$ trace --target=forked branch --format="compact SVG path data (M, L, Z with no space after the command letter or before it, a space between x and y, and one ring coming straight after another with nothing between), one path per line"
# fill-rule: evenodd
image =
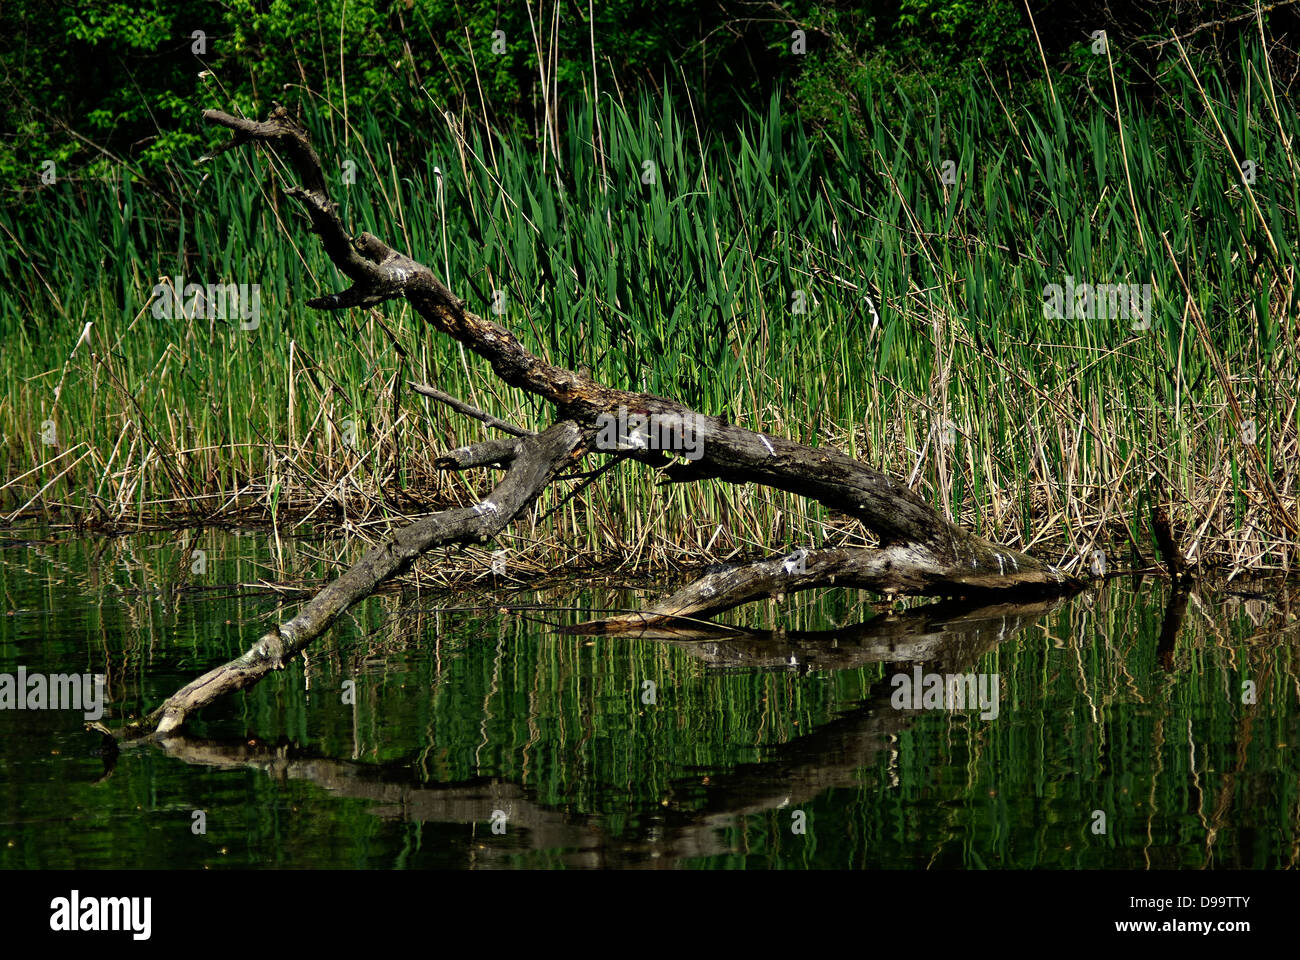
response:
M156 731L160 736L179 727L190 714L222 696L253 685L269 673L282 668L358 601L372 594L381 584L406 570L417 557L436 547L489 541L520 513L528 508L563 466L583 452L583 434L573 423L565 421L536 436L517 440L508 473L484 500L469 507L446 510L414 522L396 532L368 552L345 573L325 587L290 620L273 628L242 656L212 670L185 686L140 722L128 726L122 733L128 737Z

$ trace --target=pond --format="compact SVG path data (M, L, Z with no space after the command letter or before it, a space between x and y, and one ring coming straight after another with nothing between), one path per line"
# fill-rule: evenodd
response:
M542 589L485 578L462 591L395 590L363 602L287 669L193 717L183 738L113 750L83 726L90 702L0 709L0 868L514 868L645 866L699 868L1282 868L1300 861L1297 620L1284 590L1258 596L1231 586L1179 596L1160 580L1115 579L1065 603L975 608L947 603L888 609L857 590L831 590L753 605L724 619L729 629L586 637L559 628L637 606L675 584L630 584L603 577ZM0 675L101 675L105 723L146 711L199 673L237 655L303 598L291 590L294 569L322 576L339 545L325 539L288 544L264 531L155 532L104 538L9 530L0 537Z

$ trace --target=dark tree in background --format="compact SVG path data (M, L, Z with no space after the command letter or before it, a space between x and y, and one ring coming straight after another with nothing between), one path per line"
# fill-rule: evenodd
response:
M800 3L676 0L539 3L474 0L328 0L283 6L262 0L89 0L72 5L21 0L0 6L0 93L8 107L0 124L0 166L7 202L22 199L36 187L31 171L49 158L74 177L92 177L123 163L144 182L166 183L166 164L199 148L196 119L203 108L232 108L259 116L273 99L296 99L286 86L305 88L333 107L371 114L393 140L396 153L419 148L422 129L446 111L535 137L588 100L593 67L601 92L621 96L670 87L689 90L702 125L717 133L777 89L811 123L855 122L864 99L903 95L942 112L971 73L993 76L1014 97L1032 97L1043 76L1033 25L1063 89L1097 65L1084 56L1091 32L1106 29L1124 82L1141 89L1172 55L1171 30L1230 76L1236 68L1236 40L1254 29L1252 4L1240 0L1139 4L1002 0L978 4L954 0ZM1292 36L1298 23L1296 2L1264 5L1273 36ZM1297 76L1295 60L1280 50L1276 76L1289 85Z

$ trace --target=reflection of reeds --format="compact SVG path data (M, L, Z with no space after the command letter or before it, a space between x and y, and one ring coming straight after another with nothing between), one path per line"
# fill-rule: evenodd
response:
M843 592L789 603L813 629L743 638L727 649L626 636L591 641L554 635L547 627L636 602L625 592L539 593L499 599L518 612L498 617L490 594L465 610L463 594L380 597L356 613L311 659L207 718L222 742L176 739L162 748L191 764L257 767L276 783L306 779L330 791L330 815L303 829L374 838L372 818L483 825L495 808L509 811L511 831L478 851L493 862L521 864L551 855L584 866L698 858L715 866L743 852L789 866L805 865L806 846L789 842L790 810L810 810L820 865L857 866L1279 867L1294 857L1292 828L1300 808L1295 749L1296 629L1285 595L1265 602L1194 594L1166 665L1157 638L1171 618L1163 592L1112 580L1097 592L1060 604L966 610L934 603L852 626L862 613ZM994 672L1002 685L1002 711L992 723L949 711L894 711L888 704L891 657L944 670ZM135 649L167 649L168 625L137 617L131 631ZM311 859L313 847L295 831L277 831L286 856ZM1247 676L1259 682L1258 705L1242 705L1237 686ZM1096 808L1108 814L1109 833L1093 837L1085 826ZM637 697L644 678L658 683L659 703L646 707ZM168 550L140 548L135 563L157 553L159 576L167 569ZM343 679L357 679L355 705L338 703ZM52 549L65 564L60 579L80 561ZM781 662L790 650L811 674ZM209 659L228 655L213 641ZM271 555L270 536L255 553Z
M467 588L385 593L353 609L309 659L204 714L198 731L226 741L291 744L243 751L233 763L278 755L308 764L285 775L338 772L346 780L336 797L368 797L368 804L318 806L292 830L245 818L252 860L272 847L288 862L316 862L322 836L375 838L373 815L483 824L493 808L523 797L515 828L562 824L598 832L583 842L625 844L628 863L655 850L651 835L683 837L702 823L708 844L663 846L665 856L715 857L730 849L798 866L807 846L770 847L788 832L793 803L811 812L818 864L912 866L920 864L1114 867L1281 866L1294 861L1300 785L1295 743L1300 685L1294 598L1276 584L1265 593L1192 592L1177 636L1161 637L1173 621L1163 587L1118 578L1016 626L1018 608L963 612L942 604L915 604L906 615L871 618L872 605L854 591L832 590L730 612L721 619L758 644L719 649L712 667L709 648L633 637L569 638L554 629L631 607L670 588L663 582L632 591L594 582L583 590L531 591L486 577ZM0 549L0 672L46 651L65 669L107 673L110 724L156 703L198 672L240 653L259 624L282 617L281 598L257 585L276 573L274 533L215 532L44 541ZM938 658L936 669L998 674L1002 709L994 722L947 711L869 713L894 671L882 638L901 660ZM114 774L114 791L60 778L54 808L110 809L152 836L170 814L158 799L186 795L174 771L148 762ZM493 855L527 860L526 848L565 842L515 829ZM49 761L45 734L8 739L8 759ZM287 542L306 575L325 575L309 557L331 557L339 545ZM259 777L251 784L252 810L281 810L282 788ZM44 828L30 824L10 826L19 848L63 849L34 842ZM1107 811L1111 833L1095 838L1083 827L1094 808ZM638 696L647 678L658 684L658 704L645 706ZM206 550L207 578L190 572L192 550ZM355 704L340 703L341 684L357 680ZM1256 705L1242 704L1241 682L1257 683ZM82 717L49 716L41 721L79 727ZM368 793L372 781L392 785L388 797Z
M1296 210L1300 187L1294 153L1277 131L1297 129L1295 106L1271 85L1267 58L1249 49L1247 79L1234 89L1217 75L1172 62L1148 108L1118 92L1124 149L1109 83L1092 104L1005 106L988 87L972 87L962 113L935 119L918 106L870 107L864 140L834 129L819 139L771 110L702 138L673 98L577 105L555 120L561 174L514 141L434 130L424 156L388 159L377 123L355 115L348 158L335 116L308 102L308 120L328 165L355 158L358 182L336 188L349 216L437 268L484 313L503 290L503 321L544 357L589 367L608 382L667 395L769 432L842 447L914 483L952 515L996 540L1068 557L1151 549L1143 518L1163 504L1196 558L1242 567L1281 566L1297 542ZM279 163L249 150L220 157L205 180L183 173L185 222L163 222L128 180L53 189L42 222L4 222L16 241L0 257L0 327L9 375L0 398L4 508L113 526L174 515L265 519L275 490L281 530L310 515L356 532L472 495L481 480L437 473L431 461L442 450L482 436L482 428L408 392L407 380L427 381L525 427L543 426L550 412L498 384L484 364L428 337L401 305L337 316L306 311L306 298L337 287L339 279L271 183ZM573 555L653 566L860 536L854 525L783 493L698 485L657 488L647 470L613 470L510 545L512 564L545 568ZM162 275L198 282L261 283L262 320L256 331L219 319L154 319L145 301ZM1152 284L1154 303L1149 330L1120 319L1046 319L1041 290L1068 277L1078 282ZM44 420L56 424L58 446L41 442ZM951 158L958 181L945 185L938 171Z

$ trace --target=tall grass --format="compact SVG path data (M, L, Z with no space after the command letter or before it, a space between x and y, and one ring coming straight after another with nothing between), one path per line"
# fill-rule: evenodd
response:
M433 267L482 314L493 310L537 353L619 385L669 396L751 427L817 445L836 445L912 484L950 515L987 536L1075 565L1103 548L1115 563L1152 550L1146 517L1164 505L1194 556L1234 567L1290 567L1297 538L1296 228L1300 197L1292 138L1297 114L1258 47L1242 47L1240 83L1171 62L1148 104L1112 87L1106 70L1066 101L971 83L962 113L941 116L893 91L867 91L867 137L842 129L812 132L771 105L722 130L703 126L688 98L607 98L570 105L553 155L543 156L460 117L429 133L424 155L394 157L375 121L310 99L302 105L346 217ZM404 304L338 315L308 311L305 300L342 286L295 206L278 192L279 163L245 148L180 176L188 191L174 220L129 182L55 185L44 221L2 219L0 326L8 375L0 399L5 511L101 525L208 519L327 516L360 530L467 496L487 480L436 475L430 461L438 451L482 436L482 429L404 390L406 379L426 380L530 428L546 424L550 410L496 382L486 364L425 328ZM563 557L651 564L715 559L792 544L861 541L855 524L780 492L721 486L655 487L653 472L633 467L609 474L509 544L517 560L549 565ZM262 321L254 331L225 320L154 318L147 304L160 276L261 284ZM1044 314L1044 287L1073 282L1152 284L1149 327L1124 318L1052 319ZM557 505L561 488L542 500L539 516Z

